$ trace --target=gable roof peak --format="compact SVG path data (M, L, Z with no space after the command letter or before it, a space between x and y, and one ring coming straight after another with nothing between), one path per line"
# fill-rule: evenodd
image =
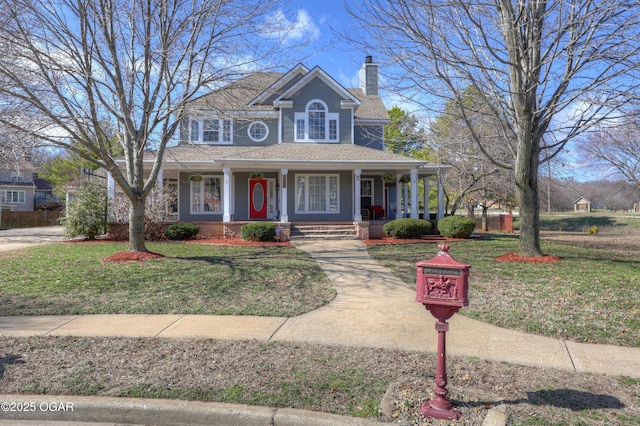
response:
M305 75L310 71L307 67L300 63L285 73L274 83L268 87L248 104L248 106L252 106L263 102L270 97L276 94L280 90L297 75Z
M274 100L274 104L290 97L297 91L313 79L317 77L324 81L327 85L337 92L343 99L351 101L355 105L359 105L361 101L339 83L319 66L316 66L309 71L299 80L294 84L288 88Z

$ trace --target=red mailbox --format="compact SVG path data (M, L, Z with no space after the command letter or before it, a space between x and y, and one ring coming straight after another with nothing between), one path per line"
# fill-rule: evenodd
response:
M468 278L470 265L460 263L448 254L449 245L443 244L438 247L439 251L435 257L428 261L417 261L416 301L423 304L437 320L435 328L438 333L438 353L434 392L436 396L432 400L424 402L421 407L421 413L426 417L453 420L460 418L460 413L453 408L453 404L448 400L446 365L446 334L448 327L446 320L452 317L460 308L469 304L467 296L468 288Z
M460 263L448 254L449 246L444 244L439 246L440 250L436 256L430 260L417 262L416 301L425 305L447 306L460 308L469 304L467 296L468 290L468 278L470 265Z

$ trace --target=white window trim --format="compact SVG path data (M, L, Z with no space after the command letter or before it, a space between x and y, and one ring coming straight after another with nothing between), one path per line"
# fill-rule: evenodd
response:
M254 121L249 124L249 125L247 129L247 134L250 139L255 142L262 142L266 140L268 138L269 134L269 127L265 122L261 121ZM265 127L266 131L265 135L263 138L259 139L253 137L251 133L251 128L255 125L261 125Z
M1 202L7 204L22 204L26 203L26 191L20 190L4 190L0 191L1 196L0 199ZM7 200L7 193L18 193L18 201L13 201L13 196L11 200ZM22 201L19 200L22 199Z
M313 99L306 104L304 112L296 112L294 115L294 142L314 142L335 143L339 143L340 137L340 132L339 113L331 113L326 103L319 99ZM316 102L322 104L325 109L325 139L311 139L309 136L309 107ZM329 139L330 127L330 121L336 121L336 139ZM304 138L298 138L298 120L304 120Z
M189 189L189 204L190 214L195 215L222 215L224 212L224 175L202 175L203 180L200 182L190 182ZM218 210L205 210L204 189L204 180L209 178L218 178L220 181L220 197L219 195L220 209ZM202 209L198 211L193 210L193 200L194 192L193 188L196 183L200 183L200 204Z
M192 117L189 121L189 142L193 144L223 145L229 145L233 144L234 134L234 124L233 119L229 118L201 117ZM219 128L219 136L218 141L203 141L204 125L204 120L217 120ZM224 128L224 122L230 122L230 140L228 141L223 140ZM193 121L198 122L198 135L194 138L192 134L193 132Z
M312 173L308 174L294 174L294 194L295 214L339 214L340 210L340 178L339 174L325 174ZM308 210L309 206L309 187L308 185L310 177L325 177L326 179L325 183L326 189L326 210L318 211L320 210ZM305 177L305 190L304 194L305 198L305 210L300 210L298 206L297 193L298 195L298 181L299 177ZM335 211L331 211L331 194L330 187L331 177L336 179L337 192L336 195L337 199Z

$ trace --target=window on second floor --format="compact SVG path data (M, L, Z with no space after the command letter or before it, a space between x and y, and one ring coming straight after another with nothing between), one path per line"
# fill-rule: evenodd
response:
M192 118L190 121L189 132L189 139L191 143L214 144L229 144L233 142L233 123L231 119L206 118L202 119L196 119Z
M339 113L330 113L325 103L320 100L312 100L306 105L305 112L299 112L295 113L295 141L324 142L338 142L338 124Z

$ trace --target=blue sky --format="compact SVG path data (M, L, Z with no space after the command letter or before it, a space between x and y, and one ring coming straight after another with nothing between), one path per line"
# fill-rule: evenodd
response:
M288 3L288 8L284 17L295 29L290 36L302 39L311 34L313 41L307 50L311 52L317 49L318 53L312 53L310 57L304 59L303 64L310 68L319 66L346 88L357 87L358 81L358 72L368 52L360 52L339 41L334 31L353 24L353 20L345 9L343 0L293 0Z

